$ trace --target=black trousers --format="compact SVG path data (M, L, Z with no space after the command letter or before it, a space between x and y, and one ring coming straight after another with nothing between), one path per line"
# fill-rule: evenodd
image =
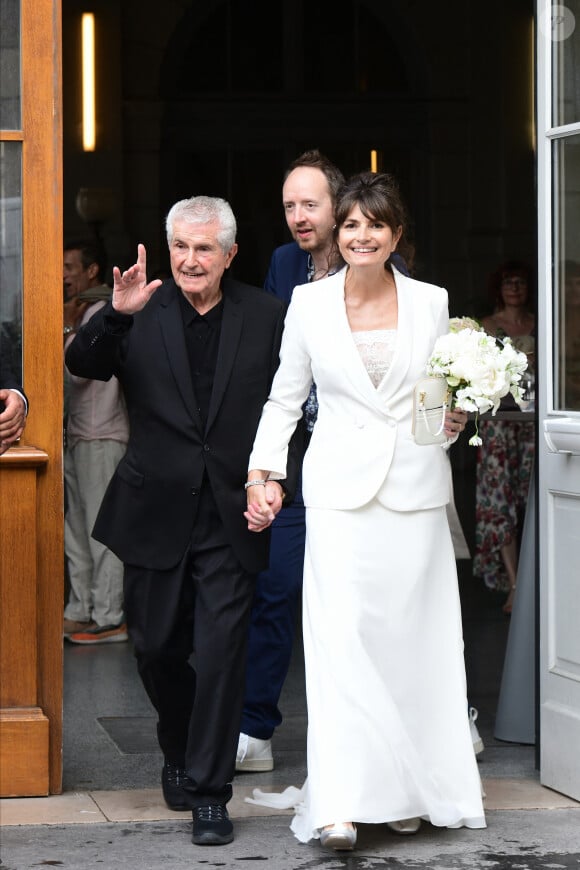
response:
M256 577L244 571L227 541L210 489L206 484L202 489L190 548L179 565L168 571L155 571L131 565L125 565L124 604L129 635L134 646L139 672L145 688L158 714L158 740L166 759L184 765L193 786L190 793L192 807L213 803L226 803L231 797L244 694L248 628Z

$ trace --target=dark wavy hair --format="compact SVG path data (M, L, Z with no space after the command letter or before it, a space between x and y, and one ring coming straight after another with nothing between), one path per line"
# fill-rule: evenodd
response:
M502 294L502 283L505 279L515 277L521 277L527 282L527 296L526 307L533 312L535 301L535 275L532 269L526 262L516 259L507 259L501 263L498 267L490 276L488 285L489 299L495 311L501 311L505 306Z
M373 173L367 171L351 176L338 193L335 209L336 235L353 208L357 204L366 218L384 221L395 234L401 227L401 235L397 247L397 252L405 261L408 271L412 274L414 264L415 252L414 246L409 238L410 222L405 204L402 199L397 182L393 175L385 173Z

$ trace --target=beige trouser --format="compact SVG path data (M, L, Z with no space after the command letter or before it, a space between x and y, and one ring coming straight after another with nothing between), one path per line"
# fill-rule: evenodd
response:
M123 566L119 559L102 544L91 537L91 532L107 486L126 448L125 444L118 441L101 439L90 441L80 441L72 448L65 450L64 469L67 503L64 540L70 581L70 595L64 614L66 618L76 621L94 620L99 626L120 624L124 621L123 606Z

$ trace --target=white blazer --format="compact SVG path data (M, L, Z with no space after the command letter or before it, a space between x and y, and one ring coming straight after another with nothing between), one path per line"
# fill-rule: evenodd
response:
M344 298L346 268L328 278L296 287L287 313L280 355L281 362L261 417L248 468L268 470L273 479L285 478L288 443L314 379L319 403L318 417L303 464L303 498L309 508L346 509L358 508L376 497L389 509L407 511L446 505L449 499L449 463L445 452L439 445L417 446L412 435L412 390L417 380L425 374L425 365L437 338L448 331L448 301L446 289L406 277L393 268L398 298L398 326L394 361L378 389L373 385L354 342L347 317Z

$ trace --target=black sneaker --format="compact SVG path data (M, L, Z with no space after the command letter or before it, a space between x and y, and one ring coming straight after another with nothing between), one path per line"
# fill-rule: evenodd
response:
M232 842L234 838L233 828L226 807L218 804L195 807L192 812L193 820L192 842L197 845L224 845Z
M175 811L186 811L191 809L191 804L188 800L188 796L185 788L190 782L183 766L169 761L165 761L162 771L162 788L164 800L169 808Z

